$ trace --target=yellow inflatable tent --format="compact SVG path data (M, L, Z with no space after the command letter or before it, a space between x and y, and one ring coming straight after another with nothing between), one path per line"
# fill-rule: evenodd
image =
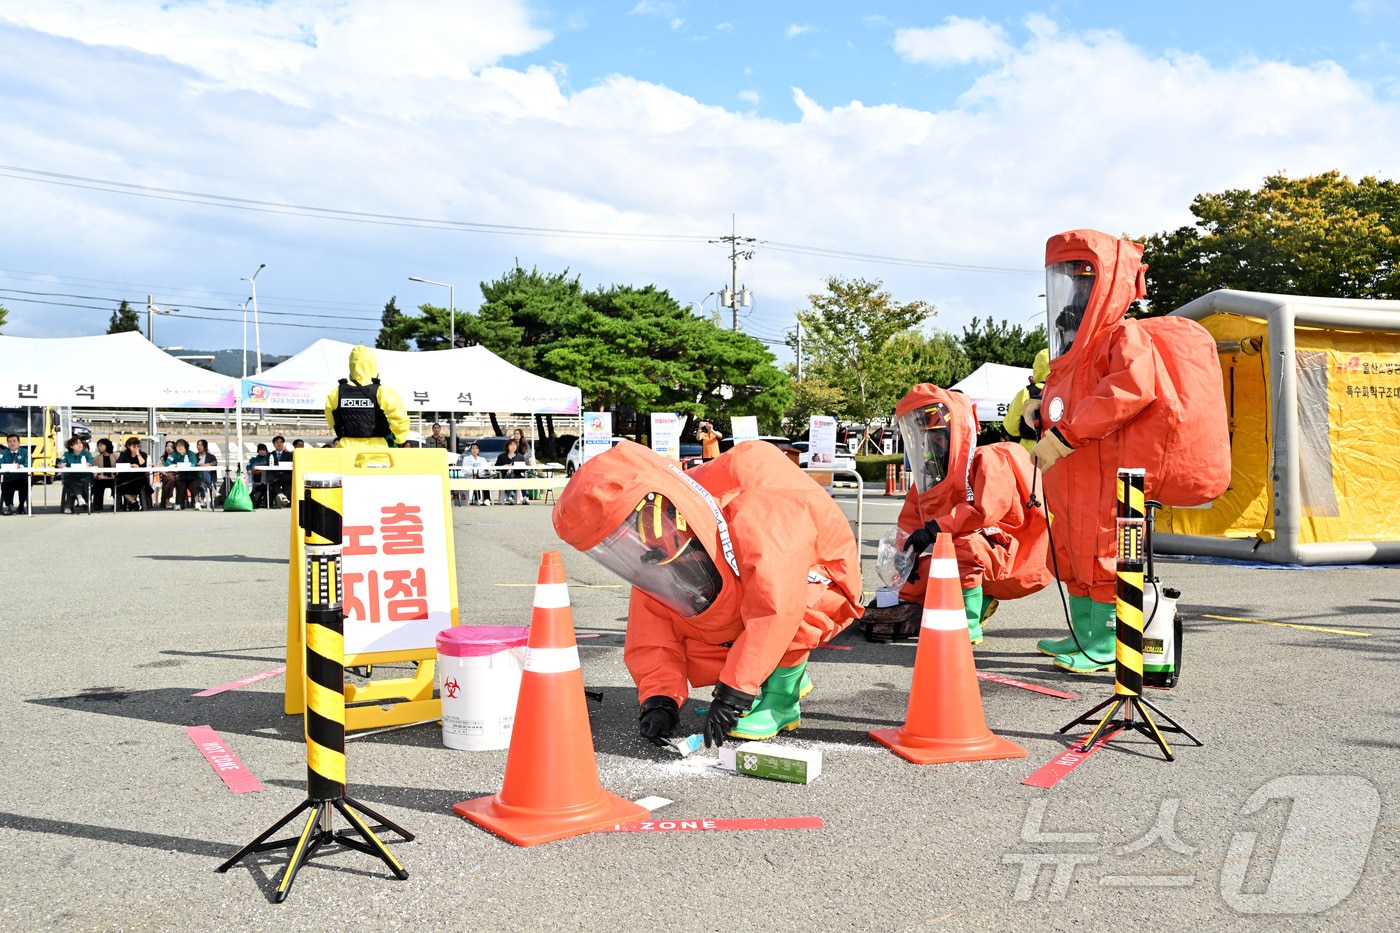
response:
M1172 313L1200 321L1217 339L1231 429L1232 481L1226 492L1205 507L1162 509L1156 522L1155 552L1206 555L1288 564L1380 563L1400 560L1400 322L1400 301L1329 299L1221 290L1203 296Z

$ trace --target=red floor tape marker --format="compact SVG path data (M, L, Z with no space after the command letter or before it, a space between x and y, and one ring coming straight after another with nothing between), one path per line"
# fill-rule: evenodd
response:
M1099 750L1123 730L1116 729L1102 735L1090 749L1079 751L1079 743L1071 747L1021 782L1024 785L1046 788L1051 788L1090 756Z
M1039 685L1018 680L987 672L977 671L977 677L981 680L1005 685L1064 699L1080 699L1078 695L1060 691Z
M854 649L850 646L826 644L817 647L832 650L842 650L849 651Z
M597 832L667 832L672 831L743 830L819 829L825 827L820 817L797 817L791 818L718 819L672 820L644 820L615 826Z
M252 775L238 758L208 725L200 726L183 727L197 748L232 792L237 794L264 790L262 784Z
M286 665L281 665L270 670L215 687L193 694L197 697L207 697L238 688L285 673Z

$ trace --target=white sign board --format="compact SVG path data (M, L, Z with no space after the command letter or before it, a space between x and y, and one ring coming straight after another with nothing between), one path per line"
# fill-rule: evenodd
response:
M733 416L731 420L732 439L735 445L741 442L758 439L759 435L756 416Z
M611 447L612 425L612 412L588 412L583 415L583 435L582 458L584 462L592 457L607 451Z
M381 476L346 475L343 481L343 552L342 561L345 655L434 647L437 633L452 625L448 562L456 558L447 550L442 477L429 474L397 474Z
M809 422L809 463L810 467L829 466L834 463L837 431L837 419L829 416L811 416Z
M678 461L680 457L680 436L682 420L676 413L651 413L651 448L665 458Z

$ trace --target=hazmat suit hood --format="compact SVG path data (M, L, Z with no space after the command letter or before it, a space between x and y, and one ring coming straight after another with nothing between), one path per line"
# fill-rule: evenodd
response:
M1053 269L1070 264L1087 264L1092 271L1093 283L1080 317L1070 336L1068 348L1055 357L1056 368L1079 355L1107 329L1122 319L1132 301L1146 295L1146 265L1142 263L1143 246L1095 230L1074 230L1051 236L1046 244L1047 304L1054 304L1056 291L1051 281ZM1069 308L1048 306L1047 334L1050 338L1052 351L1057 348L1057 322Z
M1043 385L1048 377L1050 366L1049 348L1044 348L1037 353L1033 361L1032 374L1032 381L1037 385Z
M941 403L948 411L949 431L947 466L942 480L926 488L919 487L918 499L920 511L926 514L951 515L959 521L972 510L971 502L973 495L969 476L973 451L976 445L977 422L972 401L964 394L925 383L915 386L897 405L895 415L903 430L906 423L904 417ZM905 437L906 449L910 449L910 439ZM913 464L916 475L921 465Z
M379 370L377 356L369 346L357 345L350 350L348 376L350 382L360 385L368 385L378 376Z

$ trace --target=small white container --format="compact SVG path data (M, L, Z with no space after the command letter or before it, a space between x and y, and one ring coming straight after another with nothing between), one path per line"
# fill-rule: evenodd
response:
M877 608L889 608L897 605L899 601L898 591L889 587L879 587L876 592L876 604Z
M437 637L438 658L435 677L441 701L443 740L446 747L462 750L508 749L522 675L528 628L509 626L457 626L440 632Z

